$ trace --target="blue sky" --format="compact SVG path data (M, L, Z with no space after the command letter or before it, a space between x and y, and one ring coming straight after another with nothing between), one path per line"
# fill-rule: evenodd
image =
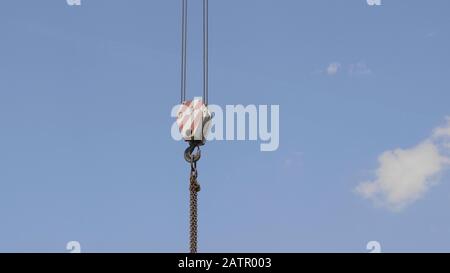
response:
M450 176L443 166L433 173L433 185L400 210L394 210L373 196L365 198L354 190L365 181L376 182L380 155L387 151L412 149L422 142L432 139L433 130L445 124L445 117L450 115L450 34L450 1L382 0L382 6L368 6L365 0L245 0L210 0L210 103L224 106L228 104L280 104L280 148L274 152L259 152L259 141L217 141L206 144L199 166L200 193L199 250L203 252L367 252L366 243L373 240L381 242L383 251L450 251L450 219L446 216L450 201ZM171 108L179 101L180 23L180 1L83 0L80 7L69 7L64 0L52 1L2 1L0 16L0 251L64 252L67 241L78 240L84 252L185 252L188 248L188 166L183 159L184 142L175 142L170 136ZM201 95L201 0L190 2L188 96Z

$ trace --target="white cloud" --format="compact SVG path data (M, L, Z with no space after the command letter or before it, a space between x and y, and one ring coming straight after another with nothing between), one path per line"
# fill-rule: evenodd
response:
M446 119L447 121L447 125L445 126L439 127L435 129L434 129L433 133L433 137L436 138L450 138L450 117L449 115Z
M379 166L375 173L377 177L373 180L360 183L356 188L356 192L362 196L375 202L375 203L397 211L402 209L419 199L428 191L430 187L436 184L439 176L450 163L450 159L443 151L446 147L450 138L450 119L448 119L448 125L435 129L432 136L416 146L409 149L397 149L384 152L378 159ZM436 142L437 137L447 139L443 142Z
M334 62L329 64L326 70L327 75L332 76L337 74L341 66L341 64L337 62Z
M324 74L330 76L334 76L338 74L342 69L347 70L349 76L358 76L371 75L373 74L371 69L370 69L366 63L361 61L362 62L353 63L344 65L338 62L333 62L329 63L327 67L323 70L318 70L317 73Z

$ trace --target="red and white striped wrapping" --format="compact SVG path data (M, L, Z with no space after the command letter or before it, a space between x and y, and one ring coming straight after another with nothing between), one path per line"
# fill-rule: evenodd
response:
M177 119L176 121L180 131L182 137L187 141L205 141L206 135L210 128L211 115L207 107L200 98L196 98L191 101L186 101L181 104L177 114Z

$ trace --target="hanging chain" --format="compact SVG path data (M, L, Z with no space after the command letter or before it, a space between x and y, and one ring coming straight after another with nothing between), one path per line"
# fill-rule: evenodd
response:
M198 175L196 165L196 160L195 162L192 154L191 168L190 179L190 233L190 253L197 253L198 219L198 193L200 190L200 186L197 180Z

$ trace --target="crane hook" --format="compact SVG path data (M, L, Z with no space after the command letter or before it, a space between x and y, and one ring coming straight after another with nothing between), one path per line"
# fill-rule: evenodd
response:
M184 157L187 162L192 164L193 163L197 162L201 157L201 152L199 144L192 142L189 143L190 146L187 148L186 149L184 153ZM195 154L194 152L197 147L197 151Z

